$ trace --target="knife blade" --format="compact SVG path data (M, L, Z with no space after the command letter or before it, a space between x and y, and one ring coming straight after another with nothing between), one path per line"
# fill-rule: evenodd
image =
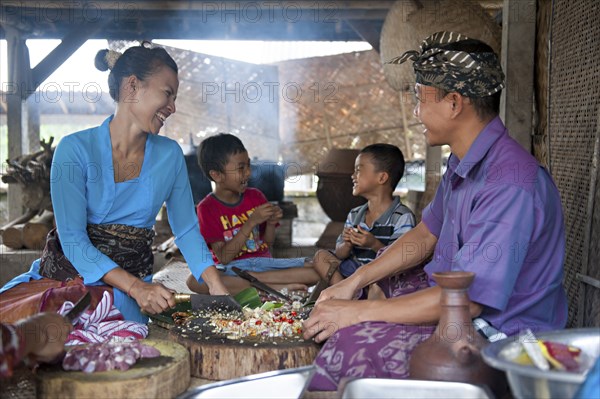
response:
M329 286L331 278L339 266L339 263L335 262L330 265L325 278L319 280L309 297L306 299L303 305L306 306L310 304L314 304L319 297L321 292Z
M259 280L255 277L241 269L233 265L232 269L238 276L250 282L252 286L256 288L266 292L279 298L291 303L292 299L271 287L264 283Z
M72 325L75 325L83 312L87 310L90 305L91 301L91 295L89 290L84 296L80 298L73 308L68 311L64 316L66 318L70 321Z
M195 294L175 293L174 295L176 303L181 303L190 302L191 304L192 310L214 310L241 311L241 306L232 296L226 295L211 295Z

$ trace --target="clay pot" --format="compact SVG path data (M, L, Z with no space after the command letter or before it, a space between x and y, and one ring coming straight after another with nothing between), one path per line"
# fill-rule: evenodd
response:
M503 373L488 366L483 362L480 352L488 343L473 327L469 310L469 299L467 291L475 276L472 272L453 272L433 273L432 277L442 289L440 304L442 309L439 323L433 335L414 349L410 361L410 379L433 380L463 382L481 385L487 385L499 398L506 390L506 381Z
M344 222L350 210L355 207L363 204L367 201L361 197L356 197L352 195L352 182L351 177L353 173L355 160L359 153L359 150L349 149L340 149L332 148L323 161L318 164L318 168L316 174L319 178L319 180L316 192L318 201L329 218L336 222Z

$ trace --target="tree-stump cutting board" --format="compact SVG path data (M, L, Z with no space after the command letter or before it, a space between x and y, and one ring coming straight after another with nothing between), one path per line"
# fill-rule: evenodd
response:
M130 398L172 398L185 391L190 383L190 372L189 353L183 346L169 341L161 340L141 340L145 344L157 348L161 353L160 357L139 359L133 367L125 371L115 370L103 372L89 373L78 371L64 371L60 365L41 367L36 374L36 389L38 398Z
M312 364L321 347L311 341L305 341L298 338L292 339L274 338L270 341L260 341L251 339L234 340L212 333L210 327L203 327L201 331L196 331L185 325L172 328L169 332L170 338L187 348L190 352L191 376L211 380L226 380L263 372L304 366ZM201 319L191 320L197 323L202 323Z

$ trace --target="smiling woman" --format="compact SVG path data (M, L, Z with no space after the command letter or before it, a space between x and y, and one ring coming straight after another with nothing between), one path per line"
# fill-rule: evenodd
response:
M176 141L157 135L165 120L176 111L175 104L179 83L176 63L163 48L142 45L129 48L123 54L103 49L96 56L95 63L99 70L110 70L108 81L109 93L116 103L116 111L99 126L65 136L55 150L51 174L51 193L57 228L50 232L42 257L34 262L29 272L14 279L0 290L1 299L0 316L5 319L32 309L41 309L40 304L26 303L28 298L44 298L44 307L51 303L62 304L61 289L84 290L95 285L96 302L107 291L112 294L115 305L127 319L145 322L148 318L140 313L159 313L175 305L173 293L161 285L151 283L153 264L151 245L154 234L152 228L162 204L166 203L175 240L185 257L194 278L205 282L211 294L227 294L199 229L194 210L190 186L182 151ZM47 301L48 296L56 297L54 301Z

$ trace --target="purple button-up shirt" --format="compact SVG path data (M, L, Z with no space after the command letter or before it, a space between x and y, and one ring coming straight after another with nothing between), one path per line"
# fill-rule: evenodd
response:
M565 248L564 223L559 193L547 171L509 135L500 118L496 117L480 133L462 161L452 154L448 161L448 167L433 200L423 212L423 222L438 239L433 259L425 268L432 286L436 283L430 278L433 272L454 270L475 272L476 277L469 291L470 300L484 305L481 316L497 328L511 336L528 327L538 331L564 328L567 316L567 300L562 284Z

